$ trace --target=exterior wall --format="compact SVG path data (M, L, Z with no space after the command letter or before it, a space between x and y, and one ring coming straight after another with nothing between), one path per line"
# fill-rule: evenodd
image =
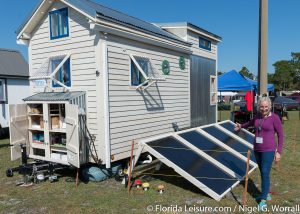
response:
M186 41L188 41L187 34L187 28L185 27L179 27L181 28L177 27L168 27L170 28L165 28L165 30L177 36Z
M0 104L0 123L3 129L4 128L9 126L9 110L8 105L11 104L19 104L23 103L22 99L28 96L29 96L30 92L29 87L29 81L25 79L7 79L7 98L8 104Z
M29 45L29 61L30 75L32 75L49 57L57 55L61 53L64 54L67 52L71 53L70 63L71 71L71 91L86 91L87 116L87 124L90 131L96 138L96 148L98 148L100 143L99 125L97 121L98 116L97 107L97 97L101 96L97 94L96 83L100 77L96 77L96 72L97 68L96 63L95 44L98 34L95 32L89 30L89 25L86 17L71 8L68 9L69 18L69 37L52 40L50 40L49 17L47 12L45 16L32 34L32 38ZM57 1L49 10L54 10L66 7L67 6ZM34 93L44 91L44 88L35 88L33 85L31 80L31 92ZM61 91L61 89L57 89L56 91Z
M172 123L176 122L180 128L186 127L190 127L190 108L189 69L189 56L183 54L153 46L139 43L118 37L112 36L108 36L108 51L109 93L110 123L110 132L111 154L115 156L115 160L129 157L132 140L138 140L165 133L173 132ZM163 60L168 60L170 64L170 73L164 82L158 82L144 91L139 91L130 86L130 54L150 57L152 62L157 69L161 72L161 65ZM185 70L180 70L178 61L181 54L186 58L186 66Z
M216 105L210 105L210 75L215 75L216 71L216 61L214 60L201 57L193 55L191 58L191 117L191 127L195 127L208 124L217 122L216 119Z
M199 34L197 34L191 31L188 31L188 36L187 34L188 39L187 42L192 43L192 47L193 55L195 55L207 58L216 60L217 58L217 43L213 41L211 43L211 51L199 48ZM200 36L204 38L206 37L202 36ZM208 40L212 41L209 39L208 39Z

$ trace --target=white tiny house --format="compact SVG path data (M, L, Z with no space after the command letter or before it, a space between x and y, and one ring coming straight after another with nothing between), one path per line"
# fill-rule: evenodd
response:
M78 167L83 163L92 160L91 153L97 154L98 159L109 168L112 162L130 157L131 140L139 140L174 131L174 123L178 128L183 128L216 122L216 86L215 82L217 58L217 44L222 38L189 23L176 24L161 25L148 23L87 0L61 0L53 1L45 0L40 2L30 16L17 32L18 43L28 45L30 82L31 97L25 97L23 107L12 106L11 109L19 108L23 109L22 115L14 115L12 121L23 118L22 134L11 140L13 155L19 156L18 144L22 142L28 145L29 157L37 159L68 164ZM92 139L94 146L93 150L85 148ZM80 137L84 130L89 133L89 137ZM85 124L78 123L83 114ZM77 127L83 126L87 127L81 130ZM53 128L53 122L57 127Z

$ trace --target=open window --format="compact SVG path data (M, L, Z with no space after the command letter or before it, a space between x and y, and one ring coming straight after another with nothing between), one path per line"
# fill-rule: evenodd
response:
M155 68L148 57L130 55L131 61L131 84L132 86L136 86L136 89L146 89L158 81L165 81L165 77L162 76Z
M0 103L7 103L7 88L6 79L0 79Z
M41 66L30 78L30 80L51 80L51 84L53 88L62 87L69 89L71 86L71 75L70 58L70 54L65 54L67 55L61 55L53 57L49 57Z
M210 75L210 105L216 105L217 103L217 83L216 76L212 75Z

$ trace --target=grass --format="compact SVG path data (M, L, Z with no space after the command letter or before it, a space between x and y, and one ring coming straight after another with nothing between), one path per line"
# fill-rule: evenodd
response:
M180 177L148 176L144 177L143 180L148 180L151 187L163 184L166 188L164 194L160 195L152 188L147 192L132 190L130 195L121 183L111 179L101 182L80 183L77 189L74 182L67 182L66 178L72 178L76 175L74 171L69 171L62 174L58 182L51 183L48 181L28 187L21 187L14 185L21 177L17 174L11 178L5 177L5 170L9 167L19 166L20 161L10 161L9 140L0 140L0 213L91 213L157 213L147 211L148 206L158 206L160 213L181 213L180 208L190 207L190 209L202 207L231 207L232 211L226 213L232 213L235 207L240 205L243 191L244 188L242 184L233 189L228 195L219 202L214 200ZM300 155L300 137L295 135L300 128L300 123L298 112L292 110L289 114L289 120L284 122L285 144L280 165L274 165L271 174L271 191L275 193L272 201L269 205L277 205L289 207L294 207L300 204L300 163L299 159ZM255 170L250 176L250 180L248 190L248 213L257 206L254 197L260 189L259 171ZM222 111L222 119L229 119L229 111ZM170 170L162 169L161 173L165 173ZM196 210L190 210L190 213L196 213ZM168 208L170 212L165 212ZM238 209L234 212L238 213Z

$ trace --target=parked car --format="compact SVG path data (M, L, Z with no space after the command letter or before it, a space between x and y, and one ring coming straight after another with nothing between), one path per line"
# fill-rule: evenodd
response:
M298 102L298 105L300 105L300 93L294 93L288 96L285 96L288 98L294 100Z
M275 97L273 101L273 105L276 110L284 110L282 111L289 110L295 110L293 109L297 110L299 106L299 103L296 101L292 99L290 99L286 97L280 96L276 96L278 97Z

